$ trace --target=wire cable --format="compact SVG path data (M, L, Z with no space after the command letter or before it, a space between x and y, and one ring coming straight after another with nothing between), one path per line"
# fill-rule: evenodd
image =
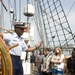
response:
M72 9L75 4L75 1L74 1L70 9L67 14L67 16L68 16Z

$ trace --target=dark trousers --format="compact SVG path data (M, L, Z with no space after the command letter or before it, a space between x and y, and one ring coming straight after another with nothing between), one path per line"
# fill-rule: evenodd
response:
M23 75L23 71L22 62L20 59L20 56L17 56L11 55L12 62L13 70L13 75Z
M47 73L46 72L42 72L42 75L47 75Z
M52 75L52 72L48 73L46 74L48 75Z
M75 75L75 72L69 72L68 75Z
M44 72L42 72L42 75L52 75L52 72L48 73Z
M38 70L39 74L40 75L42 75L41 66Z

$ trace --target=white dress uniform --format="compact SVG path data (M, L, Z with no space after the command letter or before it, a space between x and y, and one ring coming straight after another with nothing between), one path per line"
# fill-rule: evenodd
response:
M10 50L9 50L12 61L13 69L13 75L23 75L23 71L22 60L20 58L22 52L24 51L25 52L28 48L25 42L24 43L24 39L21 37L20 37L14 32L15 33L10 34L12 33L7 33L3 34L3 38L7 46L13 46L15 44L19 44L19 45L15 47Z
M11 55L21 56L21 52L24 51L26 51L28 48L25 42L24 43L24 39L21 37L20 37L14 32L15 33L10 34L12 33L7 33L3 34L3 38L7 46L12 46L14 44L19 44L19 45L13 48L9 51Z

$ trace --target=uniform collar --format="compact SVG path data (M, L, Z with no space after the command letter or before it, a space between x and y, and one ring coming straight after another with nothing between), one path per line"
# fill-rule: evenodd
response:
M18 36L15 32L13 33L14 37L18 37Z
M13 33L14 37L18 38L16 37L23 39L23 38L18 36L16 33L16 32Z

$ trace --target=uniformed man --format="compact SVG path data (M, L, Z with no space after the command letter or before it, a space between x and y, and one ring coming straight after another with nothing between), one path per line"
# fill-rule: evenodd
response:
M23 75L23 71L22 62L20 58L22 50L23 51L29 51L27 52L32 51L37 49L35 48L37 48L42 44L40 42L35 46L31 48L28 48L25 42L24 43L24 39L21 37L24 32L25 24L22 22L15 22L14 25L14 32L12 33L4 33L6 34L0 33L0 35L3 39L5 42L7 46L12 46L14 44L18 43L18 46L17 46L13 48L9 51L11 56L13 68L13 75Z

